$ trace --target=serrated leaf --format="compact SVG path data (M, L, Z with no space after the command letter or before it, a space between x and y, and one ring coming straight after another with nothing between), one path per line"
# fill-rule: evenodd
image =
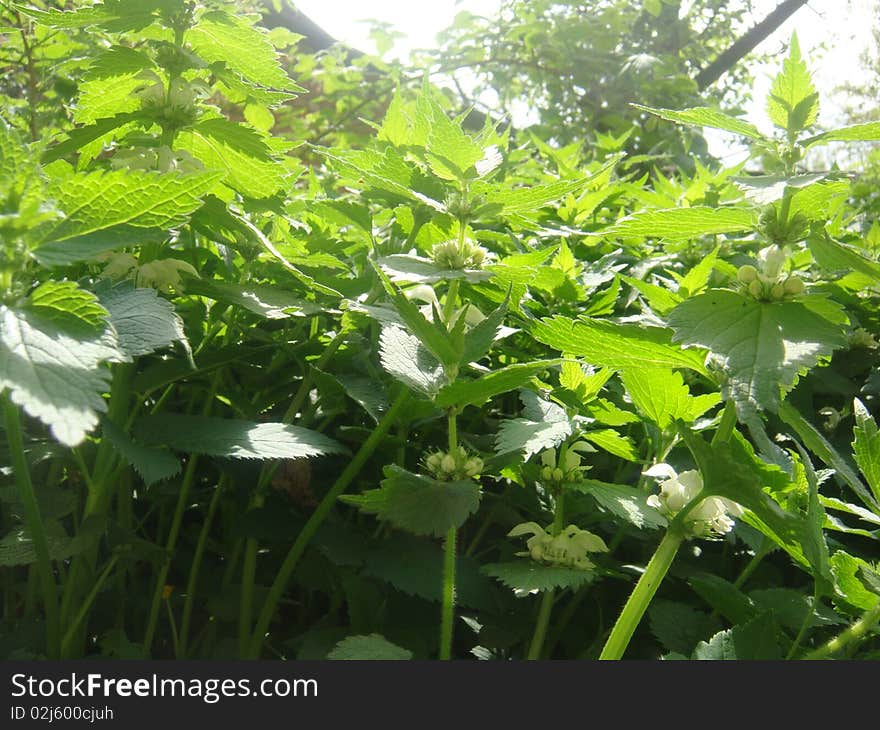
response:
M139 357L169 346L176 342L182 343L185 349L189 351L189 346L180 317L176 314L173 303L159 297L153 288L134 288L129 284L123 283L100 293L99 300L109 313L110 321L117 333L120 349L131 358Z
M103 435L113 446L129 465L133 467L142 478L145 485L149 486L157 482L168 479L180 473L181 467L179 460L167 449L147 447L136 443L124 432L107 419L102 426Z
M464 338L463 351L461 357L461 363L471 363L480 360L491 348L500 335L502 324L507 313L510 296L510 289L501 304L477 324L465 333Z
M471 405L481 405L497 395L518 389L527 383L535 374L559 364L561 360L541 360L532 362L516 363L484 375L474 380L466 380L459 377L455 382L443 387L434 399L435 404L442 408L453 406L460 407Z
M701 642L694 651L692 658L698 660L765 660L782 659L782 654L778 644L776 623L771 613L764 613L746 623L718 633L707 642Z
M441 545L433 539L419 538L399 532L382 541L380 545L366 553L364 573L388 583L400 592L439 604L442 600L444 552ZM492 583L479 571L480 565L471 557L459 554L456 559L456 604L482 610L493 610Z
M773 124L793 135L816 122L819 107L818 96L808 69L801 56L799 44L796 35L792 35L789 56L783 62L783 69L774 79L767 100L767 112Z
M413 658L412 652L388 641L385 637L375 634L349 636L337 643L327 655L327 659L334 660L408 660Z
M106 411L106 404L102 396L109 386L110 374L102 363L124 359L112 331L106 330L96 335L73 334L60 328L54 323L32 312L13 309L0 305L0 389L10 388L12 402L22 407L26 413L48 425L55 439L67 446L77 446L98 423L98 413Z
M823 234L811 234L807 240L807 245L817 264L828 271L849 273L856 272L863 274L873 281L880 281L880 264L867 258L855 249L834 241L823 232Z
M377 259L377 263L389 276L393 282L430 283L457 279L461 279L473 283L485 281L491 278L491 272L475 269L447 269L439 267L429 258L405 254L394 254Z
M518 593L523 595L536 591L547 591L557 589L568 589L575 590L595 580L595 572L560 566L545 565L531 560L516 560L502 563L493 563L482 566L482 571Z
M681 420L689 424L720 401L720 395L710 393L708 397L694 398L690 393L680 373L666 369L647 368L638 370L624 370L620 378L638 410L664 431L676 420Z
M262 459L293 459L348 452L344 446L324 435L311 430L282 423L260 423L237 419L228 419L204 416L164 413L141 418L136 422L134 434L138 440L147 445L163 445L177 451L227 458Z
M246 283L241 284L217 280L191 278L186 281L185 288L187 294L195 294L242 307L266 319L282 319L309 316L324 311L319 305L301 298L286 289L277 286Z
M792 427L805 445L827 465L834 468L836 472L856 493L868 507L880 510L880 505L864 485L850 464L828 441L822 433L802 416L793 405L787 402L783 402L778 409L778 415L785 423Z
M875 141L880 140L880 122L869 122L849 126L833 130L816 135L807 139L802 142L803 146L805 147L837 141L847 142L862 141Z
M713 619L707 614L697 610L686 604L656 598L651 604L648 611L651 630L660 642L667 650L680 653L684 658L690 656L698 642L713 635L720 627L719 622Z
M22 5L16 5L17 9L35 19L38 23L57 28L82 28L96 25L113 32L124 32L140 30L153 23L159 10L172 11L176 9L176 0L109 0L90 7L82 7L74 11L65 11L53 9L43 10Z
M669 314L668 322L675 332L675 340L687 346L698 346L710 350L709 358L724 372L726 379L722 386L723 397L734 401L741 419L746 420L761 409L775 411L780 403L780 389L787 390L793 386L799 374L815 365L845 343L844 326L849 321L839 305L822 297L805 297L794 301L761 302L740 293L724 290L714 290L685 301Z
M639 456L636 450L634 442L628 437L623 436L613 429L601 429L583 432L582 438L592 443L606 451L620 458L630 461L639 461Z
M224 183L244 195L255 198L266 198L278 192L284 186L287 173L284 167L274 158L262 137L253 128L223 119L214 118L204 120L178 134L176 138L176 147L188 152L201 161L208 170L221 171Z
M61 329L68 330L84 329L93 333L103 330L109 314L93 293L81 289L75 282L50 280L37 287L29 296L27 302L28 308L35 311L41 316L54 321Z
M755 223L753 211L743 207L713 208L702 206L641 211L622 218L611 226L595 235L643 238L658 238L673 241L683 241L705 235L739 232L753 230Z
M239 16L234 16L222 11L209 11L201 16L196 24L186 32L186 41L200 57L210 63L222 63L248 81L260 86L281 91L292 92L305 91L291 80L283 69L273 46L266 34Z
M752 448L736 430L729 441L711 444L687 428L681 428L680 432L700 471L707 494L726 498L751 511L752 515L747 514L743 519L770 538L804 566L808 563L801 547L805 534L805 524L801 518L786 511L765 491L765 487L771 487L771 491L785 491L790 481L787 475L778 467L765 463L756 457Z
M595 480L587 479L567 486L567 488L575 490L591 496L603 507L615 516L628 522L639 528L655 529L667 525L666 519L655 509L648 505L646 495L639 490L631 486L603 482Z
M561 352L580 357L593 365L618 369L654 367L659 368L673 368L684 367L704 373L705 354L697 351L684 350L672 343L672 333L665 329L627 324L623 325L601 320L575 320L560 316L542 319L532 327L531 334L537 340Z
M855 418L852 447L855 460L866 479L876 500L880 501L880 433L873 418L860 400L854 399L853 408Z
M369 490L359 495L343 496L342 500L369 514L373 514L399 528L416 535L444 536L451 527L459 527L479 508L480 494L479 484L471 480L452 481L447 482L412 473L396 465L389 465L384 468L384 478L379 489Z
M97 56L89 67L78 86L79 95L73 110L73 119L79 124L88 124L112 117L117 114L138 111L141 107L141 99L134 92L146 82L138 75L145 70L154 68L154 63L147 55L137 50L123 46L114 46Z
M834 580L836 595L851 606L861 611L866 611L875 607L880 599L877 594L867 588L864 583L859 577L860 570L866 567L870 569L870 565L862 559L840 550L830 557L830 567Z
M709 127L738 134L756 140L761 139L762 135L755 126L744 120L729 116L717 109L706 107L696 107L678 111L659 108L653 108L632 103L634 107L652 114L666 120L697 127Z
M183 175L128 171L114 171L74 175L62 180L54 192L58 207L66 213L62 221L38 228L31 237L36 246L32 255L45 265L64 265L93 257L97 252L130 244L123 235L113 244L115 231L128 228L147 229L166 229L185 222L188 216L201 205L201 199L219 179L219 173L212 172ZM100 244L97 248L90 237L96 235Z
M421 343L418 338L406 332L403 328L392 325L387 325L382 328L380 336L380 361L385 370L409 387L432 397L436 394L446 379L442 365L438 361Z
M555 447L572 433L572 426L564 410L553 402L543 400L532 391L522 391L520 396L525 406L522 418L506 420L501 425L495 441L496 452L500 454L522 451L524 460L528 460L530 456L547 448Z
M812 597L794 590L785 588L770 588L754 590L748 594L759 612L771 612L780 625L796 633L803 625L812 607ZM833 611L821 604L817 604L813 613L813 626L823 626L838 625L844 622Z

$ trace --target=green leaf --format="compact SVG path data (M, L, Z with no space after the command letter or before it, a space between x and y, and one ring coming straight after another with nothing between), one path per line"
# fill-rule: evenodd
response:
M278 286L247 283L241 284L217 280L190 278L186 281L185 288L187 294L194 294L241 307L266 319L281 319L310 316L324 311L323 307L295 295L287 289Z
M828 441L821 432L810 423L788 402L783 402L778 409L778 415L785 423L792 427L805 445L827 465L834 468L836 472L856 493L867 506L880 510L880 506L877 501L863 484L850 464Z
M149 125L150 121L144 112L137 110L126 112L120 112L110 117L101 118L88 125L67 130L67 138L47 149L42 155L41 160L45 165L65 157L99 140L112 138L116 133L120 133L125 125L137 121Z
M108 328L96 335L75 334L59 327L56 323L33 312L12 309L0 304L0 390L10 388L12 401L23 408L26 413L47 425L56 439L65 446L77 446L98 423L98 413L106 411L106 404L102 396L109 386L110 371L100 366L106 361L120 361L124 357L117 347L114 334Z
M823 230L822 234L817 233L811 234L807 240L807 245L817 264L828 271L848 273L857 272L867 276L873 282L880 280L880 264L866 257L856 249L832 240Z
M461 360L461 354L453 344L445 326L439 321L440 317L435 317L435 321L428 320L421 312L418 306L408 299L402 291L391 282L381 269L374 265L374 269L380 278L397 311L406 327L433 356L443 364L445 368L457 368Z
M523 387L535 374L557 365L562 361L558 360L543 360L513 364L482 376L474 380L465 380L460 377L454 382L443 387L435 398L435 404L442 408L452 406L463 407L469 405L481 405L497 395Z
M555 447L572 433L572 426L564 410L554 403L542 400L539 396L531 391L521 391L520 396L526 407L521 418L507 420L502 423L497 435L495 444L498 455L522 450L524 460L528 460L530 456L547 448Z
M647 112L666 120L697 127L709 127L738 134L749 138L759 140L763 137L755 126L744 120L729 116L717 109L706 107L697 107L678 111L659 108L653 108L636 104L631 104L636 108Z
M105 419L102 427L103 435L113 446L126 462L134 468L144 481L145 485L149 486L157 482L168 479L180 473L181 468L179 460L167 449L149 447L136 443L125 433L111 422Z
M634 462L639 460L639 456L634 443L629 437L625 437L621 435L616 431L612 429L601 429L584 432L582 436L585 440L589 441L610 453L623 459Z
M35 19L38 23L57 28L82 28L96 25L113 32L123 32L140 30L155 22L158 10L172 11L177 9L176 0L108 0L103 3L88 7L82 7L74 11L63 11L54 9L42 10L22 5L14 5L18 10Z
M103 330L109 313L99 302L94 294L79 288L75 282L50 280L37 287L28 297L27 307L42 316L55 322L61 329L68 330L84 329L93 333Z
M223 119L215 118L204 120L178 134L175 141L176 147L188 152L201 161L208 170L222 171L216 174L215 181L222 177L225 184L246 196L257 198L265 198L275 194L285 185L287 173L284 167L274 158L262 137L253 128Z
M664 315L680 303L683 299L678 294L662 287L642 280L627 276L620 276L621 279L642 294L652 309L659 314Z
M837 141L849 142L856 141L875 141L880 140L880 122L867 122L869 123L858 124L833 130L816 135L805 140L802 143L804 147L808 147L818 144Z
M701 642L694 651L692 658L698 660L771 660L783 658L778 642L778 629L772 614L764 613L746 623L718 633L707 642Z
M615 223L594 235L641 238L656 238L674 241L683 241L706 235L751 231L755 225L754 214L750 209L741 207L713 208L701 206L640 211L622 218Z
M478 361L489 351L499 335L500 328L507 313L510 295L510 288L501 304L476 325L465 333L463 351L461 357L461 363L470 363Z
M685 367L705 374L705 353L691 350L684 350L672 343L672 333L665 329L627 324L617 324L601 320L571 319L557 315L551 318L545 318L532 326L531 333L535 339L561 352L581 357L592 365L617 369L638 368L672 368Z
M687 346L698 346L710 350L709 360L722 370L726 377L722 387L723 397L734 401L741 419L746 420L760 409L775 411L780 403L780 389L787 390L793 386L798 376L846 342L843 326L849 321L839 305L822 297L804 297L794 301L761 302L743 294L725 290L714 290L685 301L669 314L668 322L675 332L675 339Z
M603 482L595 480L588 479L577 483L567 485L567 488L584 493L592 497L604 508L613 515L630 523L639 528L655 529L667 525L666 519L655 509L648 505L646 495L634 487L630 486Z
M680 432L700 471L707 494L728 498L752 512L752 518L746 517L746 521L772 539L802 564L807 564L801 548L805 527L803 520L797 516L787 512L765 491L765 487L776 487L777 491L784 491L790 481L788 477L779 467L768 465L756 457L751 446L736 431L728 442L710 444L686 427L681 427Z
M667 650L680 653L686 657L690 656L699 641L714 634L720 627L719 622L703 612L697 610L686 604L656 598L650 605L648 611L651 630L660 642Z
M793 34L788 57L784 60L782 70L774 79L767 100L767 113L774 125L788 132L791 136L815 123L819 107L818 96L806 64L802 59L797 36Z
M388 641L385 637L375 634L349 636L337 643L327 655L327 660L408 660L413 658L412 652Z
M350 495L340 498L345 502L356 506L365 513L373 514L399 528L416 535L444 536L451 527L459 527L478 509L480 500L480 487L474 480L449 481L439 481L427 476L414 474L396 465L389 465L384 468L384 478L379 489L369 490L359 495Z
M853 408L855 418L852 447L855 460L866 479L876 500L880 503L880 435L876 423L863 403L858 399L854 399Z
M692 589L707 602L714 612L718 613L733 624L745 623L755 617L757 611L751 599L730 582L719 576L706 573L702 573L689 577L688 581Z
M536 591L540 592L558 589L568 589L575 590L595 580L595 572L560 566L545 565L531 560L524 559L500 563L493 563L482 566L482 571L518 593L518 595L525 595Z
M636 370L626 370L622 372L621 379L634 404L641 413L657 425L662 430L666 430L676 419L691 423L708 409L720 402L720 395L713 394L697 397L692 397L680 373L666 369L647 368Z
M47 265L63 265L93 257L96 251L90 236L101 233L99 251L129 245L124 236L113 246L113 229L128 227L147 229L166 229L183 223L201 204L201 199L219 179L219 173L202 173L183 175L128 171L114 171L74 175L60 181L54 195L59 207L65 214L62 220L37 229L31 238L38 247L32 252L36 258Z
M144 79L139 76L141 72L156 67L149 56L134 49L123 46L113 46L96 57L89 67L78 86L79 95L73 110L75 121L79 124L95 123L122 113L135 112L141 108L141 98L134 92L145 84Z
M305 90L293 83L281 65L274 48L266 34L252 25L243 16L234 16L222 11L209 11L201 16L198 21L186 34L186 41L201 58L211 63L222 63L248 81L259 86L286 92L300 92Z
M830 565L834 580L836 595L851 606L860 611L866 611L875 607L880 599L877 594L867 588L858 575L863 568L872 568L867 562L841 550L836 552L831 556Z
M810 596L795 590L784 588L769 588L750 591L749 596L759 612L771 612L780 625L794 632L798 631L804 623L812 609L813 598ZM813 612L813 626L823 626L838 625L844 622L832 611L821 604L817 604Z
M346 453L347 449L339 443L320 433L303 428L275 422L260 423L236 419L227 419L203 416L164 413L141 418L136 423L134 432L137 439L147 445L163 445L177 451L229 458L260 459L295 459L335 453Z
M402 328L392 325L387 325L382 328L379 341L380 349L380 360L384 369L407 386L432 398L447 380L442 366L438 361L422 344L417 337L411 335Z
M182 343L185 349L189 351L189 346L180 317L176 313L172 303L159 297L153 288L135 288L129 283L122 283L100 293L99 300L109 313L111 322L118 335L120 349L130 358L138 357L172 345L175 341Z

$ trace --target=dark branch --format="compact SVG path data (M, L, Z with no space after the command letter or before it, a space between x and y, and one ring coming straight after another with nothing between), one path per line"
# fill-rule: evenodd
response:
M696 80L699 90L703 91L736 65L741 59L749 53L778 28L801 7L806 4L809 0L784 0L766 17L748 31L710 64L698 73Z

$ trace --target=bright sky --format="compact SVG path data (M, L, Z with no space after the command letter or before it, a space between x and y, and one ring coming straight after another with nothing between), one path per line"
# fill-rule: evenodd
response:
M872 10L875 0L811 0L759 47L759 52L778 53L794 30L798 33L802 51L814 72L814 79L824 100L836 87L845 82L858 82L866 77L858 57L872 42L872 27L878 20ZM459 11L466 10L476 14L491 15L500 4L500 0L335 0L293 0L300 9L337 39L368 52L375 52L375 47L369 37L369 25L363 20L374 19L389 23L406 36L398 40L391 55L396 56L413 49L434 47L436 34L448 26ZM748 118L764 131L769 131L763 108L763 99L779 64L771 63L768 67L757 69L753 94L755 101L748 110ZM825 103L819 122L825 125L839 124L841 120L835 116L835 104ZM757 0L755 16L758 21L775 8L780 0Z

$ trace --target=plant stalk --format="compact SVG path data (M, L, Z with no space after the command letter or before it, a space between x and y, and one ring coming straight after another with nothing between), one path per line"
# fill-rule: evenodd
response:
M410 396L409 391L403 390L390 407L374 430L363 444L314 511L288 552L280 568L265 600L255 626L246 658L258 658L270 624L289 580L311 539L328 516L337 499L344 491L359 472L378 446L409 400Z

